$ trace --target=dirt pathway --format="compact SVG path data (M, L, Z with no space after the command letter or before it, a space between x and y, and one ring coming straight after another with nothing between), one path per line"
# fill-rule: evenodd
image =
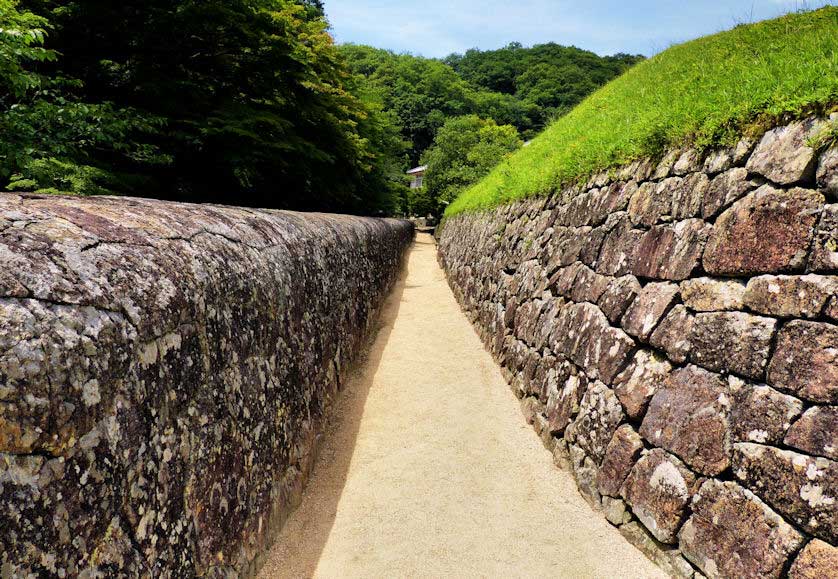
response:
M301 505L288 522L262 571L261 578L302 577L666 577L581 498L570 475L555 468L549 455L522 416L517 401L455 301L438 266L433 242L429 235L420 235L409 257L408 269L384 309L381 329L367 360L336 405L340 406Z

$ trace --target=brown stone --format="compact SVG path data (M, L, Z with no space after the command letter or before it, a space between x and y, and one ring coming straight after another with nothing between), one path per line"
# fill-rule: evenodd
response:
M701 209L703 199L709 187L710 181L707 175L703 173L693 173L683 179L682 184L675 193L672 202L672 216L674 220L683 220L693 218L699 216Z
M640 429L640 434L652 444L673 452L694 469L703 474L715 475L725 470L729 464L730 442L728 416L730 403L725 382L718 376L693 365L673 372L653 397Z
M831 199L838 199L838 145L834 145L823 153L820 157L817 172L817 183L819 188Z
M548 427L554 434L558 435L562 433L579 410L579 405L587 386L587 380L584 375L574 375L567 377L555 392L549 392L545 412L548 422Z
M638 337L642 340L647 340L657 326L660 321L676 301L679 294L678 286L670 283L650 283L644 287L629 307L622 320L622 326L628 334Z
M744 296L746 288L745 284L736 280L725 280L704 277L684 281L679 285L683 302L690 309L700 312L710 312L742 309Z
M730 577L760 579L764 577L781 577L786 563L802 544L803 536L751 492L732 482L723 482L711 479L703 483L692 502L692 514L679 533L680 546L684 555L710 579Z
M657 165L654 170L653 177L655 179L662 179L672 174L672 170L675 164L680 158L683 153L682 150L675 149L667 151Z
M710 370L730 372L753 379L763 379L767 364L772 340L777 322L773 319L755 316L739 312L721 312L717 313L703 313L696 315L691 340L692 349L690 360Z
M749 384L735 377L728 377L732 401L730 419L732 439L736 442L751 442L773 444L780 444L793 421L802 413L803 405L799 400L781 393L767 386Z
M795 122L787 126L773 129L766 133L749 159L746 166L749 171L763 176L778 184L787 185L810 180L814 177L816 164L815 150L809 146L809 140L815 133L821 123L813 118L808 120Z
M622 495L631 507L634 514L659 541L666 543L677 543L676 535L687 513L687 507L695 490L696 477L680 460L661 449L654 449L643 456L632 469L626 480L622 490Z
M633 229L630 220L624 213L611 215L606 225L609 231L606 235L600 251L597 267L597 272L609 276L623 276L631 273L632 258L635 247L643 235L642 231Z
M790 429L784 441L786 445L799 449L809 454L821 456L834 460L838 460L838 406L815 406L806 411L803 415Z
M659 542L640 524L636 522L630 522L621 526L619 530L624 537L647 557L661 568L664 572L677 579L691 579L695 576L692 566L683 558L678 550L671 546Z
M616 377L614 383L614 390L629 417L635 420L641 419L646 411L649 401L671 372L672 366L658 354L647 350L638 350L625 370Z
M629 202L628 211L632 224L648 226L652 226L663 220L671 214L672 206L672 200L683 181L680 177L667 178L660 183L648 182L641 184Z
M600 494L610 496L618 497L622 486L644 447L641 438L630 425L624 424L618 428L607 447L597 478L597 486Z
M703 158L701 153L694 149L688 149L681 154L671 170L674 175L681 175L681 176L701 170L703 162Z
M814 191L799 189L784 191L765 185L734 204L718 218L706 246L703 262L705 270L712 275L750 275L764 273L782 273L802 270L805 265L815 226L824 201L823 196Z
M568 430L568 438L578 446L599 465L605 456L606 449L616 430L623 421L625 416L618 400L613 391L600 382L595 382L589 385L580 405L579 413L575 420Z
M735 168L727 171L713 178L709 184L702 203L701 214L704 219L709 219L717 215L721 210L726 208L759 186L753 181L748 179L748 171L743 168Z
M598 302L600 308L612 324L617 324L642 288L637 279L633 276L624 276L617 278L613 278Z
M577 487L581 494L591 506L598 507L601 503L601 498L596 486L596 481L598 468L595 462L587 455L583 449L573 444L568 444L571 467Z
M803 276L762 276L750 279L743 301L747 307L756 312L779 317L816 318L823 312L828 301L838 293L838 278L811 274Z
M597 273L588 267L583 265L578 270L571 293L571 299L575 302L588 302L596 304L609 285L612 278L607 277Z
M779 333L776 349L768 369L768 384L778 389L817 403L838 404L838 327L830 324L814 322L792 321L785 325Z
M824 579L834 575L838 569L838 548L818 539L814 539L808 543L795 560L789 572L789 579Z
M838 296L832 298L827 306L825 311L825 315L829 318L834 321L838 321Z
M838 462L819 457L812 457L794 452L751 443L736 443L733 448L732 464L734 475L748 488L752 490L773 508L814 536L835 543L838 539L838 518L835 513L838 502Z
M683 363L687 360L691 347L690 339L693 331L694 317L684 305L676 305L660 323L649 339L649 344L664 351L670 359L678 364Z
M809 270L815 272L838 271L838 204L831 204L824 207L820 223L815 238L809 263Z
M655 226L643 234L634 250L631 269L636 276L653 279L678 280L687 279L698 266L710 228L701 219L688 219L671 225Z

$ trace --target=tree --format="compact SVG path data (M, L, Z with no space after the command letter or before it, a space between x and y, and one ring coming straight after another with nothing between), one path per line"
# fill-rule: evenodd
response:
M425 177L425 185L426 193L432 201L434 213L439 214L467 187L475 183L484 176L504 158L523 145L516 129L510 125L498 125L492 120L484 120L472 114L448 120L439 131L431 147L423 156L422 162L428 165Z

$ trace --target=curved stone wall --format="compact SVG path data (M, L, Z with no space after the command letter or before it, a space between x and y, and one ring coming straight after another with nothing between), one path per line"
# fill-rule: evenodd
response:
M825 127L824 120L812 119L768 131L762 139L743 140L736 148L700 155L694 151L670 151L660 163L638 162L548 198L523 201L487 212L459 215L446 221L440 235L440 258L453 289L521 399L527 417L560 463L572 470L582 494L630 539L674 575L692 577L696 568L709 577L827 577L838 568L838 275L838 145L819 153L810 148L811 138Z
M313 460L320 423L396 275L413 234L412 225L401 221L178 204L138 199L37 197L0 194L0 577L13 576L207 576L248 575L258 567L260 555L297 501Z

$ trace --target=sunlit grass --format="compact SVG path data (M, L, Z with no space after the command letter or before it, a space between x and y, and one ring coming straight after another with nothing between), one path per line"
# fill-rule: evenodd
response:
M483 180L466 191L448 207L447 216L463 211L490 207L523 197L544 195L591 173L660 153L668 145L693 145L700 148L734 144L741 136L784 117L802 115L838 104L838 7L829 7L750 25L675 46L638 65L598 91L545 130L531 144L500 164Z

